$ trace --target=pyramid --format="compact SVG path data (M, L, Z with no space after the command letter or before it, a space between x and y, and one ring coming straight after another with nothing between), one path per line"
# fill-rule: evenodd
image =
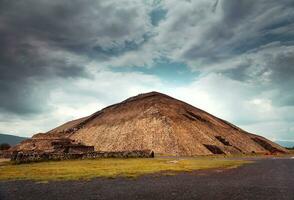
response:
M249 133L226 121L216 117L204 111L193 106L164 94L156 92L150 92L132 97L120 103L109 106L89 116L68 122L46 133L38 134L34 135L32 139L36 141L41 140L61 138L68 138L84 145L94 146L96 151L118 151L139 150L148 149L153 150L156 154L184 156L223 154L243 154L260 153L264 154L285 153L287 150L280 146L263 137ZM29 141L26 146L30 146Z

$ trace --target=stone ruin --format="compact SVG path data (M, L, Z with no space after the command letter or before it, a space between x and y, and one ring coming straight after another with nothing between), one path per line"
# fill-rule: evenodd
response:
M132 151L128 151L110 152L97 152L97 151L81 153L58 153L36 152L13 152L11 156L11 161L13 161L18 164L34 162L37 162L53 160L57 161L60 160L86 159L108 158L153 158L154 156L154 152L150 150L136 150Z
M141 150L127 151L107 152L95 151L94 146L90 146L84 145L80 143L76 143L72 140L65 138L61 139L53 139L46 141L46 145L44 145L44 141L41 141L45 148L43 149L37 148L39 149L25 150L17 150L11 151L10 156L11 161L13 161L18 164L24 163L45 161L54 160L61 160L84 159L109 158L154 158L154 152L150 150ZM36 143L31 146L38 146L38 140L35 140Z
M53 152L51 153L66 153L79 154L93 152L94 150L94 146L87 146L80 143L74 144L76 143L73 143L69 140L63 140L59 141L55 141L51 142L51 144L53 147Z
M12 153L8 150L0 150L0 158L10 158L11 154Z

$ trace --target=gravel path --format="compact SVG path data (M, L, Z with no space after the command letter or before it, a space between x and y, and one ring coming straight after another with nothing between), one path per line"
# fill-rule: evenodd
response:
M192 199L212 199L216 200L223 199L256 199L267 200L274 199L281 200L285 199L294 200L294 159L276 158L278 159L265 159L257 160L254 164L246 165L236 169L227 170L223 171L219 170L211 170L199 171L191 173L184 173L173 176L167 176L153 175L141 177L135 180L123 178L111 179L106 179L98 178L91 181L75 181L40 183L36 183L29 181L18 181L0 182L0 200L17 200L21 199L28 200L32 199L36 200L67 199L75 200L90 199L97 199L101 200L108 199L122 200L133 199L158 199L162 200L183 199L191 200Z

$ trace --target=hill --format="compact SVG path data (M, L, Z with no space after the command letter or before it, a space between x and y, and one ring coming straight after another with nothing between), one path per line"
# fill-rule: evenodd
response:
M45 141L56 138L69 138L77 142L89 145L94 146L96 151L120 151L149 149L161 154L188 156L199 155L224 154L275 153L281 153L286 151L284 148L260 136L249 133L226 121L216 117L200 109L194 107L186 103L161 93L155 92L151 92L132 97L120 103L112 105L92 114L86 117L68 122L46 133L36 135L31 139L19 146L19 148L38 148L42 149L42 145L46 146Z
M0 144L4 143L8 143L9 144L12 146L13 146L23 141L24 140L28 139L24 137L21 137L12 135L4 134L0 134Z
M294 147L294 141L290 141L282 140L284 141L280 140L279 140L275 141L275 142L284 147L290 148Z

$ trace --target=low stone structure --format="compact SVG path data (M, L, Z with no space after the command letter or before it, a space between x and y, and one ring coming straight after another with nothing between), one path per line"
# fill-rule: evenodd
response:
M39 138L35 137L34 138L28 139L15 146L8 150L7 149L6 155L5 153L6 158L10 158L14 153L14 155L19 152L26 155L30 155L30 157L40 157L41 155L54 154L58 155L67 154L83 154L87 153L94 152L94 146L89 146L76 142L75 141L68 138L63 138L37 137Z
M75 153L59 153L37 152L13 152L11 156L11 161L13 161L18 164L24 163L35 162L54 160L63 160L82 159L86 159L107 158L153 158L154 156L154 152L150 150L133 150L135 151L131 151L109 152L97 152Z
M88 146L80 143L68 138L43 137L39 136L40 137L34 137L31 139L24 141L15 147L12 148L9 155L12 161L19 164L24 163L44 161L55 160L61 160L84 159L109 158L150 158L154 157L154 152L150 150L143 150L123 151L103 152L95 151L93 146Z
M94 146L88 146L78 143L76 144L66 140L61 140L63 141L55 141L51 142L51 144L53 147L53 152L50 153L63 153L80 154L94 152Z
M11 156L11 151L9 150L0 150L0 158L10 158Z

